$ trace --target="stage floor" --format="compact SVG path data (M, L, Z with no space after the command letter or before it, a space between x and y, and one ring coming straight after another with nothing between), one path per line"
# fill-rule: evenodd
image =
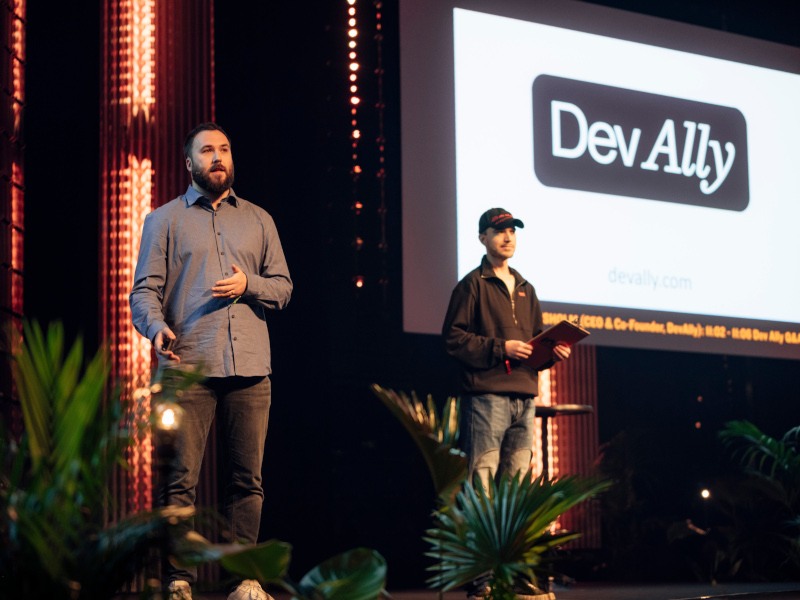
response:
M598 583L577 583L567 589L557 586L553 589L557 600L693 600L716 598L720 599L755 600L800 600L800 583L792 584L719 584L715 586L698 584L665 584L629 585ZM393 600L434 600L439 597L433 591L398 591L390 592ZM465 600L465 592L451 592L444 595L446 600ZM275 600L288 600L288 598L279 598Z
M721 583L716 585L692 583L684 584L624 584L602 583L578 583L568 588L557 586L553 589L557 600L756 600L800 600L800 583L744 583L729 584ZM395 600L438 600L438 593L430 590L394 591L390 590L391 598ZM225 594L203 594L196 591L193 597L197 600L225 600ZM444 594L444 600L466 600L465 592L457 591ZM290 600L289 594L272 592L276 600Z
M735 598L752 600L771 599L800 600L800 583L722 584L715 585L691 583L685 584L638 584L578 583L568 588L563 588L556 586L553 590L558 600L694 600L715 598L720 599Z

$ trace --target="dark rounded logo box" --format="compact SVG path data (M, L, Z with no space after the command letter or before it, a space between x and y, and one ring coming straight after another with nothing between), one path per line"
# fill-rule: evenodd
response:
M541 74L533 81L534 168L537 179L548 186L737 211L745 210L749 202L747 127L743 114L734 108Z

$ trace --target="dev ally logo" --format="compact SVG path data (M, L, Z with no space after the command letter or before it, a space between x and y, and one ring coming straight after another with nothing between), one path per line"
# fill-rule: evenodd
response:
M540 74L533 82L534 170L540 182L549 186L738 211L743 211L749 204L749 182L747 152L747 125L742 113L734 108Z

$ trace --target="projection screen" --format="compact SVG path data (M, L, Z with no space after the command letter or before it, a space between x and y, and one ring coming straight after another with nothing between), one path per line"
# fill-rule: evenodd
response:
M484 247L478 242L477 219L486 208L503 207L525 222L511 263L535 286L549 324L566 317L591 330L591 344L800 358L800 127L800 49L569 0L527 2L515 0L455 1L400 0L404 331L438 334L453 285L480 262Z

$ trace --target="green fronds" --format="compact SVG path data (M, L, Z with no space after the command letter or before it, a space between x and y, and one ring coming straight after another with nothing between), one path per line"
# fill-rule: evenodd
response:
M383 388L374 383L370 388L407 430L420 450L431 474L435 491L441 502L446 503L451 501L466 478L467 470L466 456L456 447L458 436L458 400L452 397L447 400L440 415L431 396L428 396L426 404L422 403L413 392L410 399L406 394Z
M18 446L9 440L3 460L0 494L0 578L10 594L16 597L110 598L117 589L133 577L152 547L164 546L168 530L176 523L175 515L166 516L162 511L133 515L107 528L103 519L109 508L108 484L116 466L124 462L125 451L131 439L122 422L123 408L116 393L106 396L109 372L107 352L103 349L85 363L83 344L79 338L67 351L63 325L54 322L45 331L35 322L24 324L23 337L9 344L15 349L12 366L23 418L24 434Z
M435 574L428 580L431 586L447 591L491 573L492 587L511 587L519 578L535 582L540 575L547 572L547 552L579 536L574 532L550 532L553 522L567 510L607 488L609 483L568 477L548 482L541 477L531 480L530 474L512 478L503 478L497 486L492 482L488 491L468 485L457 495L455 503L435 513L435 527L429 530L425 538L431 545L431 550L426 554L437 561L430 569Z
M427 581L433 587L446 591L482 578L490 578L493 600L514 598L513 587L520 581L536 582L537 577L550 573L551 550L576 538L579 534L571 532L551 532L551 525L567 510L606 489L611 482L570 477L549 481L541 477L531 481L530 473L512 478L504 478L496 486L493 481L489 490L466 485L467 459L456 447L458 436L458 402L454 397L447 400L440 417L431 396L424 405L412 391L411 397L373 384L370 388L404 426L422 453L431 474L439 500L439 509L434 512L435 525L423 537L432 546L426 555L437 561L428 569L435 574Z
M134 440L123 425L123 410L117 394L105 397L109 372L107 354L102 350L84 366L83 345L79 339L66 352L63 325L51 324L45 333L37 323L25 324L23 340L13 340L14 356L13 369L21 404L25 433L19 446L10 438L0 440L0 586L9 598L112 598L119 588L138 574L153 550L172 546L177 563L194 564L218 561L232 573L281 586L301 600L376 599L382 594L386 573L385 561L378 553L360 548L333 558L311 571L297 586L286 577L292 547L275 540L255 546L212 544L194 532L186 532L186 521L192 517L193 509L173 507L132 515L107 528L103 516L108 511L108 480L116 466L124 463L125 451ZM165 403L174 402L185 389L204 378L200 369L165 370L149 390L153 398ZM152 426L152 415L142 414L137 421Z
M733 421L726 424L725 428L719 433L719 437L726 446L732 449L734 456L738 457L742 465L752 474L766 478L778 486L787 504L796 514L800 509L800 437L800 426L788 430L779 440L764 433L755 425L747 421Z

